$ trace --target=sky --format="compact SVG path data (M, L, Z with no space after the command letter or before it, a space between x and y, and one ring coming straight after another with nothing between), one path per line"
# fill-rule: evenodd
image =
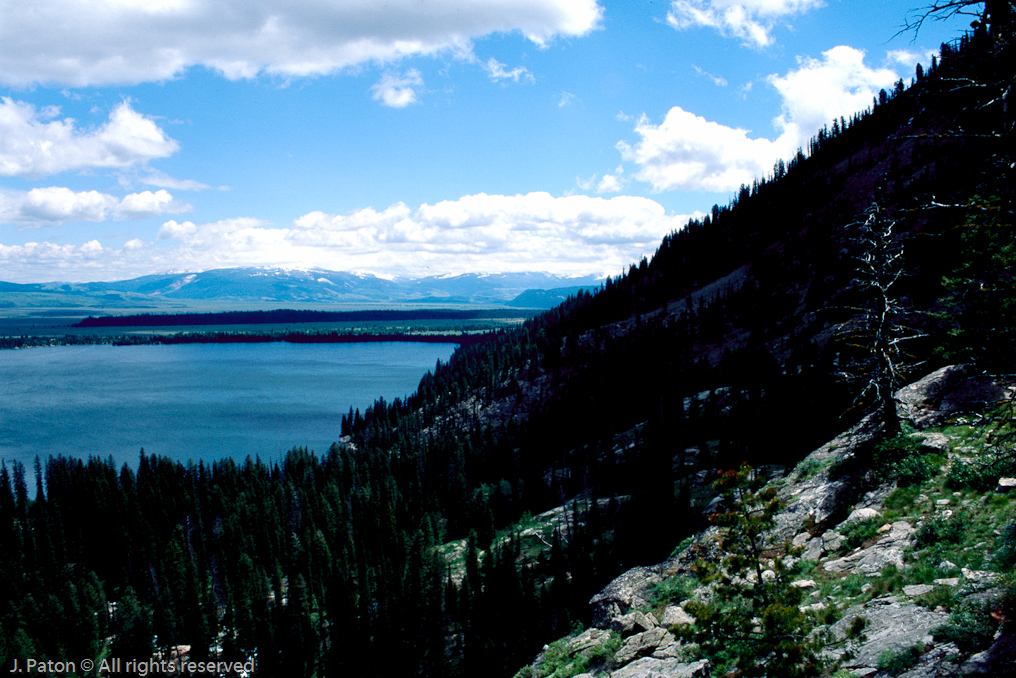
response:
M353 271L389 277L535 271L572 275L617 275L655 250L663 237L771 171L776 160L793 156L823 124L868 107L879 90L913 77L917 62L927 67L942 42L958 37L970 18L925 23L919 34L898 32L921 0L179 0L0 0L0 281L23 282L119 280L148 274L241 266L273 266Z

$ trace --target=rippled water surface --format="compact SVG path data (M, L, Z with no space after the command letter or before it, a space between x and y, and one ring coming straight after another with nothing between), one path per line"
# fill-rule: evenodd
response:
M0 351L0 458L21 461L29 470L36 455L111 456L118 462L136 464L139 449L181 460L209 461L228 456L241 460L248 455L271 459L295 446L306 446L322 454L339 435L341 417L351 406L363 410L381 396L390 401L413 392L425 372L452 355L454 344L400 343L304 344L283 343L115 347L111 346L70 346Z

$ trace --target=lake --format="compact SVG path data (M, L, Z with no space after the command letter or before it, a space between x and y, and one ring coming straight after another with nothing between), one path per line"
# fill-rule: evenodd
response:
M30 474L35 455L99 456L136 466L139 449L178 460L211 461L229 456L241 462L248 454L270 460L298 445L323 453L339 438L341 418L352 407L362 411L382 395L388 402L414 392L422 376L440 360L447 361L456 345L400 342L332 344L279 344L198 344L113 347L108 345L68 346L0 351L0 459L21 461Z

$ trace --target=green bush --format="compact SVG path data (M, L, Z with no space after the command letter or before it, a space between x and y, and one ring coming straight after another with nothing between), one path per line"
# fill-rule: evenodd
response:
M993 488L997 479L997 473L992 472L991 468L973 463L957 460L954 461L946 478L945 486L950 489L958 490L969 489L981 491Z
M852 522L845 525L838 530L840 534L844 537L844 544L847 550L852 550L860 547L867 541L876 535L882 521L876 517Z
M664 605L671 603L678 603L690 598L697 585L696 579L682 576L674 576L660 582L652 587L650 598L653 607Z
M967 605L952 613L947 623L934 629L933 636L936 641L943 642L954 642L963 652L971 653L983 650L991 643L996 631L997 623L991 616L991 610L989 606L971 606Z
M882 653L879 658L878 665L879 669L883 670L894 676L898 675L908 670L917 664L923 651L923 646L918 643L909 647L896 651L888 650Z
M945 519L936 517L925 522L916 532L914 546L918 549L946 543L957 544L963 540L965 533L965 526L958 516L954 515L951 519Z
M919 485L932 478L935 474L935 467L927 458L918 454L912 454L901 459L893 464L892 471L896 478L898 487L907 487Z
M868 624L868 621L866 617L859 615L854 618L846 631L847 638L860 638Z
M1001 571L1016 569L1016 521L1008 525L1004 530L998 541L998 547L995 556L995 562Z

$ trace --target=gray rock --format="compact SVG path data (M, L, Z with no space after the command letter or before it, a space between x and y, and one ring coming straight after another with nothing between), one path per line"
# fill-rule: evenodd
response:
M1001 493L1013 491L1016 487L1016 478L1010 477L1003 477L998 480L996 491Z
M792 542L791 542L793 546L799 548L803 548L808 542L811 538L811 535L807 532L801 532L793 538Z
M590 603L593 610L593 625L599 628L609 628L611 621L622 616L634 608L648 606L650 599L650 588L664 578L662 573L665 563L651 567L636 567L615 578L610 584L591 598Z
M948 454L950 447L949 439L946 435L936 432L924 432L919 435L922 439L920 447L921 452L939 454L944 456Z
M640 611L634 611L611 620L610 625L611 630L615 631L624 638L639 633L650 630L657 627L656 621L650 616Z
M844 537L837 532L831 531L827 531L822 535L823 543L823 550L827 552L834 552L840 549L844 541Z
M905 387L895 394L898 415L911 421L917 429L923 429L941 422L950 414L958 411L979 409L988 403L996 402L1005 396L1005 390L988 375L971 375L969 366L962 365L952 365L944 367Z
M908 585L903 587L903 591L905 595L913 597L923 595L932 592L935 586L923 584L918 584L916 585Z
M885 597L846 609L841 619L831 626L830 631L844 643L827 652L833 658L843 658L843 667L849 669L878 666L879 655L887 651L898 651L918 643L929 644L933 641L929 633L936 627L946 622L948 614L944 612L933 612L910 602L900 602L897 597ZM847 631L857 616L863 616L867 621L862 638L847 639Z
M953 578L945 578L935 579L933 583L936 585L954 587L959 586L960 579L955 577Z
M670 605L665 608L661 618L660 625L665 628L688 625L694 623L695 619L681 607L676 605Z
M797 581L791 582L790 586L805 589L813 588L817 585L814 580L799 580Z
M849 523L879 517L880 513L876 510L872 508L858 508L851 512L844 523Z
M565 647L569 654L576 654L596 647L600 645L610 638L610 633L604 630L594 628L590 628L585 631L568 642Z
M625 664L637 658L653 654L658 649L675 643L675 636L661 626L633 635L626 639L619 650L615 654L615 660L620 664Z
M971 582L978 583L992 583L996 581L999 575L997 573L977 570L971 570L964 567L961 571L965 579Z
M801 557L806 561L817 561L820 559L823 552L823 541L821 537L814 537L809 541L805 550Z
M638 660L610 674L610 678L708 678L710 671L708 660L701 660L697 662L688 663L675 659L659 659L647 657Z

